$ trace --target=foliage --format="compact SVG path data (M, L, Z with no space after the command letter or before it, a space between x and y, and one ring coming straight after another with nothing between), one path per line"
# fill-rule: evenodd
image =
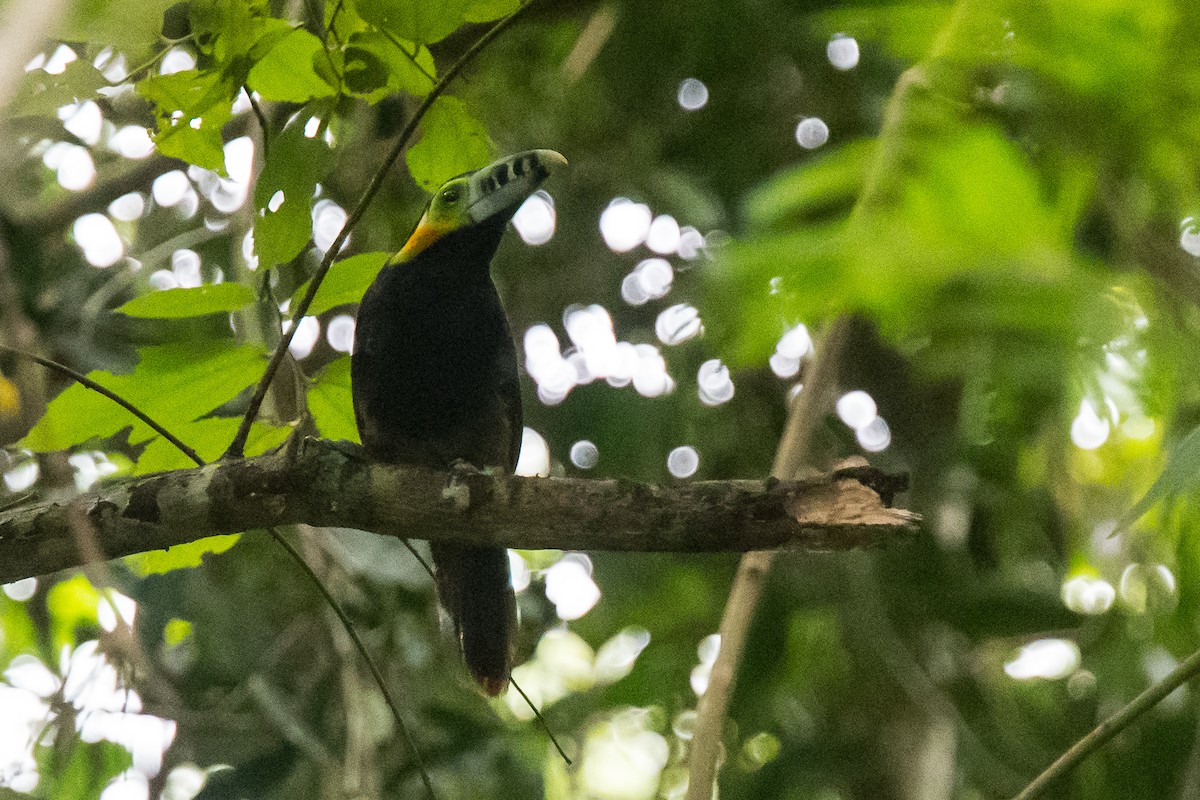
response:
M917 543L874 554L780 556L755 620L724 740L721 795L728 798L970 798L1012 795L1073 742L1197 647L1197 475L1200 212L1200 10L1180 0L819 3L544 4L503 34L427 111L401 168L391 171L300 320L295 314L315 268L406 121L487 24L516 10L515 0L347 0L336 2L80 2L15 88L4 116L13 134L0 210L0 340L38 348L133 402L210 460L220 458L283 330L300 330L246 449L264 453L293 433L356 441L343 318L413 227L430 188L505 151L552 146L573 162L565 179L550 184L558 228L550 243L532 248L510 233L493 267L517 337L549 319L557 358L575 382L556 396L527 349L525 423L545 437L552 472L668 481L667 452L686 444L700 452L699 478L766 473L807 348L835 316L855 314L852 355L838 367L841 388L868 392L880 415L852 426L832 412L816 434L815 468L854 454L912 475L906 503L929 521ZM118 772L172 798L211 797L423 796L412 756L331 610L266 535L254 532L8 587L0 603L1 694L35 724L0 735L26 744L0 785L39 797L95 797ZM515 553L522 623L517 676L577 761L561 763L517 697L490 704L478 697L439 632L429 579L401 543L365 535L286 531L375 652L442 797L681 798L697 689L703 686L735 561L719 556ZM0 508L26 493L191 465L167 442L108 399L6 357L0 364L0 433L8 434ZM1058 787L1063 797L1195 796L1197 703L1191 691L1174 695ZM605 248L595 224L620 196L669 238ZM628 303L621 290L658 256L671 264L665 290ZM796 123L815 116L829 125L830 141L811 152L796 144ZM110 721L134 728L172 719L170 736L124 741ZM826 52L848 34L862 54L853 68L836 69ZM689 76L705 83L707 104L684 109L676 96ZM89 672L111 679L112 708L79 688ZM705 380L731 366L736 393L705 395ZM588 473L570 454L580 440L596 443L600 462ZM667 320L694 307L700 320L676 339ZM621 358L587 360L596 330ZM82 187L65 180L70 163L95 167ZM595 586L603 593L593 608L570 607ZM116 257L96 254L98 224ZM153 154L128 147L149 131Z

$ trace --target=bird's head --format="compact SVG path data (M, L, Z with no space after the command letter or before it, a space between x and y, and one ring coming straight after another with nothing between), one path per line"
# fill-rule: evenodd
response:
M554 150L538 149L510 155L474 172L466 173L449 180L438 189L412 235L393 261L408 261L447 234L461 229L490 223L502 225L509 220L520 206L546 179L552 172L567 164L567 160Z

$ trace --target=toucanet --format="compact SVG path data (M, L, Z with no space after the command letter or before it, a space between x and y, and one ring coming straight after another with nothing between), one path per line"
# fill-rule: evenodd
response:
M490 265L507 224L521 204L557 168L567 163L563 156L551 150L532 150L506 157L482 169L452 179L438 189L406 245L388 261L365 294L358 312L352 361L352 394L357 425L367 457L379 462L411 464L445 469L463 461L477 468L515 469L523 430L517 357L509 324L490 274ZM516 615L507 554L504 548L432 543L437 595L451 622L468 669L489 695L501 694L509 682Z

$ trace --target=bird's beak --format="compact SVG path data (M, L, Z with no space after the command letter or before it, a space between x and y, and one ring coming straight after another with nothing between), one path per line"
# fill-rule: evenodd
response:
M525 200L554 172L568 163L565 157L553 150L537 149L522 152L503 158L472 174L469 180L467 213L473 223L480 223L503 215L505 220L511 217Z

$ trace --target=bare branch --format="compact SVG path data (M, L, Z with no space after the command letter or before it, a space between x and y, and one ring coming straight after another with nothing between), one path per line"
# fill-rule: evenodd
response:
M705 800L713 796L723 731L750 627L757 612L762 591L774 559L774 551L760 550L746 553L740 561L720 623L720 649L706 689L698 702L696 723L689 765L689 778L686 800ZM813 432L833 398L839 368L849 337L850 317L835 319L819 348L816 360L805 377L805 389L791 401L787 423L774 459L771 475L782 479L793 478L808 462ZM898 487L877 488L888 502Z
M917 528L919 516L886 506L879 497L895 490L897 478L864 467L794 482L747 480L696 482L657 487L620 480L519 477L478 473L453 476L424 468L372 464L327 441L308 440L288 452L105 483L66 503L50 500L20 505L0 514L0 583L80 565L82 560L70 531L69 507L78 504L95 526L98 544L108 558L170 547L210 536L298 523L359 529L386 535L533 549L705 552L758 550L786 547L810 550L841 550L880 546Z

